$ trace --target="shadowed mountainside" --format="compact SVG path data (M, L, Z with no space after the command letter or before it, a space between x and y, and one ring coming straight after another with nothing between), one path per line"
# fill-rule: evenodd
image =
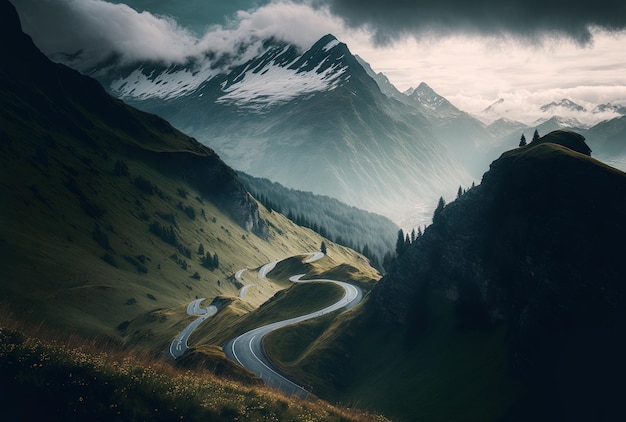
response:
M480 184L449 204L434 217L434 222L390 268L385 277L376 285L362 311L332 328L332 347L312 346L301 356L300 367L318 367L317 390L321 397L338 396L345 400L359 400L402 420L615 420L624 415L619 392L626 372L624 330L626 326L626 291L622 261L626 251L623 241L626 236L626 174L562 145L588 150L581 136L572 132L561 131L552 133L524 147L509 151L493 162Z

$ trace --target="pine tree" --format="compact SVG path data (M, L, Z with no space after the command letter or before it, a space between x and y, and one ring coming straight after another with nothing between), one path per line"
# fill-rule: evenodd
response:
M219 268L219 259L217 254L215 253L213 256L213 269Z
M420 238L423 234L421 228L421 226L418 226L417 237L418 238Z
M523 147L523 146L527 145L527 142L524 134L522 134L520 140L519 147Z
M362 251L362 255L363 255L368 258L371 258L371 254L372 255L370 250L368 244L365 244Z
M326 255L327 253L327 247L325 242L323 240L321 243L320 250L322 253Z
M463 191L462 186L459 186L457 193L457 199L461 197L463 195Z
M415 242L415 241L417 238L417 236L415 228L413 228L411 232L411 243Z
M385 253L383 257L383 268L388 269L390 266L393 260L393 256L392 255L389 251Z
M405 247L405 237L404 233L402 229L401 228L398 232L397 240L396 245L396 252L397 256L401 256L403 254Z
M205 251L204 252L204 247L202 243L200 243L198 249L197 253L200 255L204 255Z
M440 197L438 204L434 212L433 217L433 223L435 223L439 220L441 212L442 212L445 206L445 200L442 198L444 197Z
M534 132L532 140L533 142L537 141L540 137L540 136L537 129Z

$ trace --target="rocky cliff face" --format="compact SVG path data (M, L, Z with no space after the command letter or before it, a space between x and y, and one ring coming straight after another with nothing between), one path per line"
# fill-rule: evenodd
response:
M388 322L404 324L416 333L429 324L429 296L436 293L454 302L456 325L462 330L488 330L498 326L505 326L510 358L519 375L530 383L534 404L544 403L548 413L558 418L569 412L562 407L580 400L598 405L608 400L602 414L617 409L611 399L619 389L618 379L626 373L626 368L620 355L626 351L623 333L626 326L626 286L622 261L626 255L624 240L626 236L626 175L564 145L588 152L579 135L568 131L548 134L539 141L506 153L493 163L480 184L444 208L438 220L409 248L372 292L371 306Z

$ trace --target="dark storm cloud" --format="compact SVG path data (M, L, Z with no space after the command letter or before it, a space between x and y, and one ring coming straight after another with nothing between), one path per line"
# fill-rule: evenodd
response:
M329 14L297 2L269 2L265 0L242 0L234 2L230 7L263 4L248 11L237 11L221 25L210 25L200 34L190 31L186 25L191 12L182 6L210 3L203 0L190 0L170 1L172 9L165 8L167 1L160 0L155 3L157 13L142 7L154 3L150 0L129 0L136 8L130 7L126 1L111 2L103 0L12 0L21 18L24 31L30 35L41 50L54 59L83 71L89 71L114 57L120 65L144 61L159 61L167 64L184 63L191 58L206 58L207 51L216 57L236 57L238 61L232 62L225 60L231 66L255 57L262 45L262 40L273 37L291 42L303 48L309 46L323 35L344 26ZM221 14L224 9L206 6L209 10ZM176 12L176 19L166 12L171 11Z
M169 62L180 62L196 43L194 37L172 19L165 17L157 17L148 12L138 12L124 4L115 4L99 0L12 0L20 16L24 31L32 37L39 48L47 54L84 52L81 57L85 68L116 53L122 61L142 60L156 58Z
M341 16L350 26L364 26L373 31L376 41L384 43L410 33L417 34L428 31L449 33L462 31L487 35L508 34L527 39L539 39L545 35L566 35L581 44L588 44L592 38L590 27L598 27L612 31L626 30L626 1L621 0L462 0L326 0L317 4L326 3L334 14Z

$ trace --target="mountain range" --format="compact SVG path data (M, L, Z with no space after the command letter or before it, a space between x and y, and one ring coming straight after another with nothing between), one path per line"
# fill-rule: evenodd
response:
M621 260L625 252L626 174L594 158L599 150L614 158L624 154L624 116L578 131L557 129L517 148L522 126L505 118L486 126L424 85L402 94L330 35L306 51L269 39L260 55L222 74L206 62L163 68L158 65L94 70L107 85L47 59L22 31L15 8L6 0L0 2L0 173L0 277L0 404L7 419L208 420L419 420L430 421L623 420L622 392L625 364L626 291ZM339 181L363 195L371 191L373 203L385 198L414 206L429 193L459 183L454 177L470 172L458 153L497 154L476 186L458 190L454 201L439 200L428 227L399 240L382 276L363 255L319 234L331 230L360 246L374 236L380 254L397 226L385 218L235 171L206 143L227 138L229 129L233 150L256 147L249 159L266 158L265 167L304 171L303 159L323 157L335 164L311 168L309 177ZM323 315L268 333L261 349L271 367L310 392L305 400L263 388L263 381L224 353L225 342L253 328L314 312ZM113 84L130 95L127 100L168 111L188 125L207 125L202 143L155 114L139 110L107 93ZM195 331L175 361L172 340L195 320L190 309L204 301L217 311ZM346 300L345 292L330 279L345 280L363 301L352 308L326 313L318 309ZM338 407L330 403L356 403L376 413ZM554 116L549 122L559 128L573 122ZM312 283L292 283L294 274L306 274ZM317 231L293 223L307 220ZM249 142L235 145L245 133Z
M293 312L321 303L336 292L311 285L275 295L292 285L283 279L234 276L241 268L254 268L283 256L298 256L319 249L322 243L330 256L318 265L299 264L296 269L329 272L366 287L380 277L362 255L334 243L262 206L249 194L235 172L211 150L157 116L142 112L108 95L98 82L65 66L50 62L23 32L15 9L7 0L0 0L0 50L5 60L0 68L0 170L2 174L0 224L0 293L0 404L7 419L39 419L176 420L190 418L224 421L243 418L369 420L367 413L335 407L318 400L298 401L264 388L261 380L228 359L218 345L201 337L191 339L192 349L175 362L168 352L173 338L190 322L188 305L201 297L221 309L212 324L224 341L235 332L285 312ZM37 396L37 406L23 406L27 397ZM243 282L251 284L244 301L240 292ZM271 313L253 312L269 301ZM318 302L308 293L312 287Z
M351 53L348 47L331 35L325 35L306 51L277 39L265 40L259 53L253 58L229 58L230 62L242 64L229 67L222 57L190 58L186 64L168 65L150 62L119 66L111 60L87 72L100 80L110 93L139 108L165 117L176 127L215 149L228 164L255 177L267 178L288 187L335 197L349 204L385 215L405 228L428 224L438 196L452 197L459 185L467 186L480 177L484 168L504 150L517 144L522 132L537 129L542 133L561 128L589 130L590 126L579 122L575 117L587 112L585 108L566 98L546 104L536 111L544 117L530 125L506 119L507 102L501 98L477 117L459 109L424 83L403 93L397 90L384 74L375 72L367 62ZM605 104L594 107L593 112L619 113L620 106ZM598 156L609 159L603 150L606 139L589 139L600 149ZM604 131L591 131L601 137ZM612 126L621 126L616 119Z
M452 194L458 186L471 184L470 166L459 161L459 149L474 151L479 136L488 135L477 121L454 107L423 84L420 97L411 98L398 93L402 101L384 94L368 66L350 52L347 46L328 34L305 52L278 40L266 40L259 56L217 75L209 63L201 64L191 61L187 65L168 67L156 64L144 64L123 68L102 67L91 72L112 94L137 107L164 116L177 127L215 149L226 162L241 171L278 182L288 187L332 196L352 205L388 216L397 222L421 204L434 204L441 194ZM470 126L461 130L449 122L446 117Z

